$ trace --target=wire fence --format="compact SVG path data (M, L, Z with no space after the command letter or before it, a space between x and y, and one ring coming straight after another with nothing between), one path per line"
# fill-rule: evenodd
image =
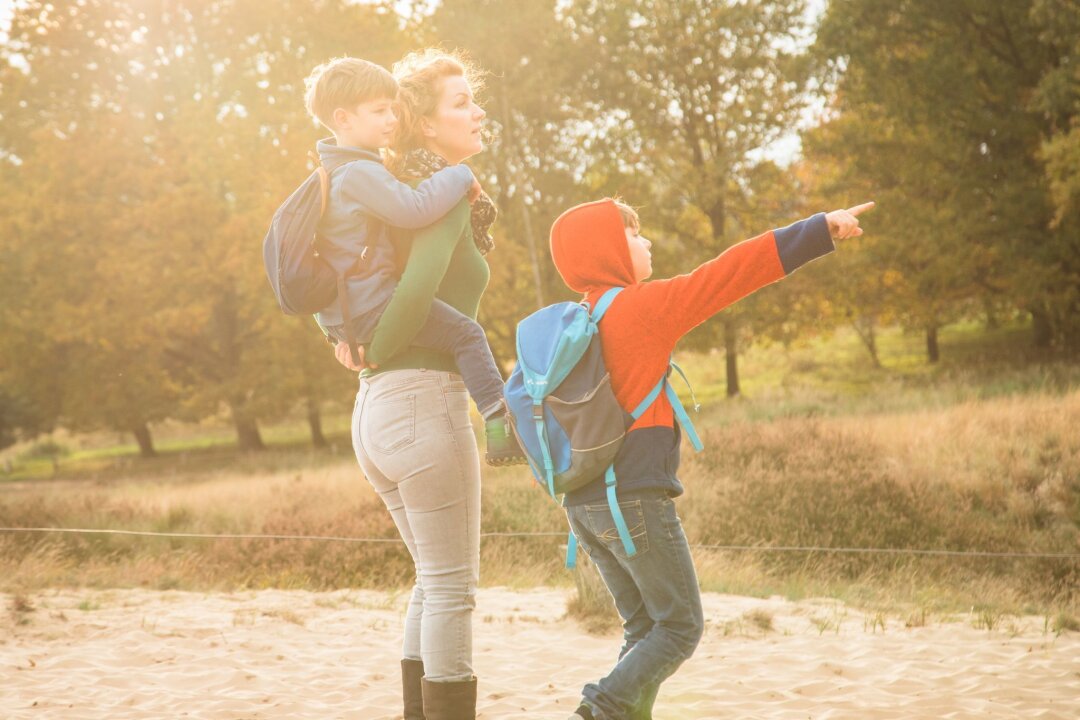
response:
M909 555L926 556L1080 560L1080 553L1061 553L957 550L910 548L876 548L854 547L691 544L694 549L737 552L791 552L848 554ZM111 529L0 527L0 532L8 533L69 534L91 534L167 538L245 540L292 540L353 543L360 544L393 544L405 546L401 538L367 538L309 535L231 534L164 532ZM548 537L567 538L567 532L481 532L481 538L541 538Z

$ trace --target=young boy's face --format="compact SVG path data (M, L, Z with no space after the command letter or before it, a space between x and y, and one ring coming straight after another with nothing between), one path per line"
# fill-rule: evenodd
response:
M651 276L652 272L651 254L650 250L652 243L640 234L639 228L627 227L625 229L630 257L632 261L635 282L640 282Z
M335 134L340 144L369 149L382 149L390 144L393 132L398 124L392 107L393 99L383 98L363 102L350 109L342 108L335 109L333 117L337 128Z

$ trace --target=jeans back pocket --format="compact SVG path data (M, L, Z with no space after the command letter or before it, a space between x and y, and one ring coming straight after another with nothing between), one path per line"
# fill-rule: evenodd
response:
M391 394L376 399L368 404L363 410L368 416L362 424L367 430L365 445L370 445L372 449L383 454L392 454L413 444L415 440L416 414L416 396L412 394L396 395Z
M605 504L586 506L587 525L597 540L618 557L626 559L627 555L609 507ZM641 500L619 502L620 510L636 550L635 557L641 556L649 550L648 534Z

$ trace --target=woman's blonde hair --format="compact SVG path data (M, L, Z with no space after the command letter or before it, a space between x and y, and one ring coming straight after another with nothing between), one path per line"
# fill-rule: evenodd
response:
M391 172L398 174L403 169L407 152L423 146L422 118L431 116L437 108L442 89L442 82L446 77L460 76L465 78L475 93L482 85L482 75L473 63L460 51L445 51L434 47L409 54L393 66L392 72L398 83L399 91L394 108L398 123L386 155L386 163Z

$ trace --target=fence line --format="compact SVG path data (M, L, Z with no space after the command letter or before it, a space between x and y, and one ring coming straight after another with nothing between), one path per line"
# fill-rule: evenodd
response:
M1044 553L973 551L906 548L861 548L814 546L784 546L691 544L691 548L711 550L743 552L804 552L969 557L1019 558L1028 559L1061 559L1080 560L1080 553ZM404 544L400 538L364 538L329 536L253 534L217 534L143 531L108 529L60 528L18 528L0 527L0 532L88 534L100 534L149 537L202 539L238 539L323 541L380 544ZM491 532L481 533L481 538L504 537L568 537L565 532Z

